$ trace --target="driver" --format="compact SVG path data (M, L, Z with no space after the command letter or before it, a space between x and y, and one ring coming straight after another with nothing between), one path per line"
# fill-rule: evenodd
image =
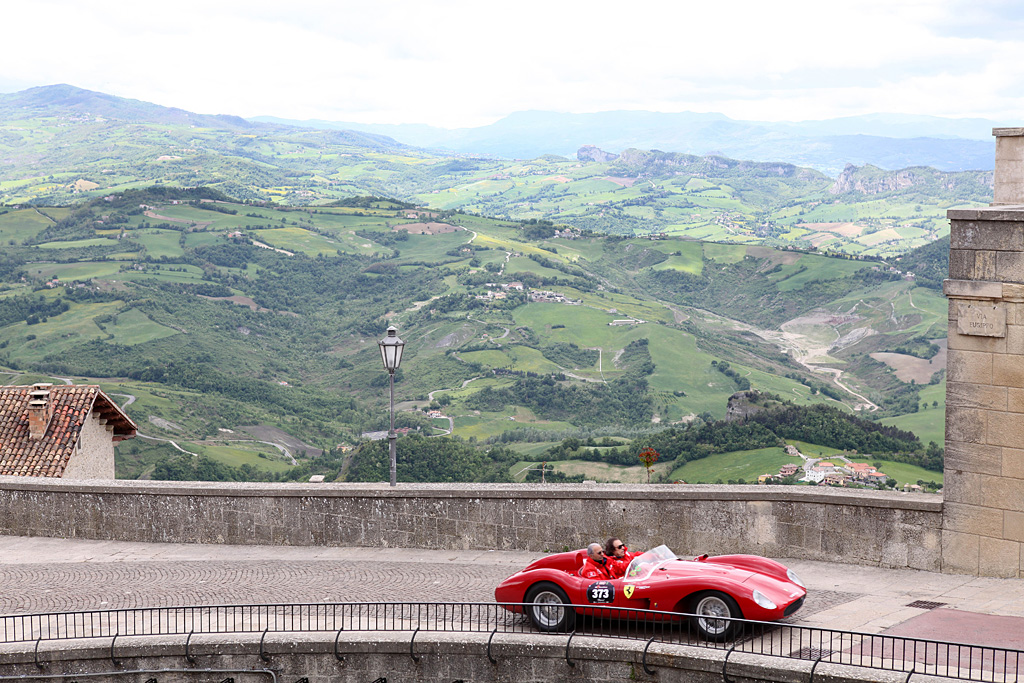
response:
M643 553L631 553L620 539L614 537L608 539L605 544L604 552L607 559L607 563L613 578L620 578L624 576L629 565L633 558Z
M604 552L600 543L590 543L587 549L587 557L579 571L579 576L590 579L610 579L615 578L609 565L609 561Z

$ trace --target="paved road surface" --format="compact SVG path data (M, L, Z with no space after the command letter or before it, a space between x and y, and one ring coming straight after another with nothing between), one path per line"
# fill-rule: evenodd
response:
M493 588L499 581L538 557L539 553L487 551L431 551L419 549L337 548L154 544L0 536L0 614L153 606L351 601L493 601ZM873 633L894 631L900 635L1024 647L1024 580L993 579L796 560L785 561L804 579L810 589L806 606L791 619L794 623ZM917 600L943 604L935 609L907 606Z

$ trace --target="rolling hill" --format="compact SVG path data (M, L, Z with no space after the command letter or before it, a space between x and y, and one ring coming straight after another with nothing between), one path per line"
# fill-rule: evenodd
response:
M784 396L799 405L824 403L873 417L941 420L941 410L920 411L920 385L904 382L876 353L912 358L930 353L927 340L945 337L945 300L888 263L752 245L602 235L540 220L505 221L365 196L306 207L235 200L216 189L160 186L114 193L67 207L0 207L0 371L10 383L86 378L121 398L146 437L119 446L119 476L302 477L327 461L341 468L343 450L364 440L361 434L387 427L386 380L374 342L395 323L408 349L396 383L399 425L431 435L449 431L471 443L526 444L584 433L611 433L630 439L675 425L724 417L729 396L747 387ZM181 469L177 447L217 464L207 470ZM943 379L938 365L929 382Z
M270 201L291 206L317 206L359 195L387 196L439 210L451 209L514 221L553 220L587 230L629 236L662 233L694 239L891 257L946 235L945 210L988 202L991 192L991 171L948 172L922 166L885 170L890 162L852 166L845 163L868 158L849 153L837 178L786 161L786 154L760 162L731 159L719 153L688 154L627 147L611 154L587 145L566 156L544 155L521 161L456 155L407 146L379 134L349 130L327 130L251 121L228 115L209 116L60 85L0 96L0 203L54 205L158 184L179 187L209 186L240 200ZM881 129L904 130L910 121L877 124ZM527 131L536 116L506 123ZM935 142L909 139L900 142L931 150ZM818 127L819 133L844 130L843 123ZM696 117L711 127L722 123L721 117ZM859 139L862 150L887 141Z

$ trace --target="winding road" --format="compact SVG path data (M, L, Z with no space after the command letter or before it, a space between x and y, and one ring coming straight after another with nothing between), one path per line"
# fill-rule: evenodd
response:
M276 448L289 460L291 465L297 466L298 463L291 452L283 445L273 442L250 439L206 439L207 442L224 443L231 443L235 442L246 443L259 443L272 446ZM171 439L143 434L142 432L136 432L138 437L149 440L168 443L177 450L183 453L198 457L200 454L187 450ZM136 396L130 394L116 393L109 393L110 396L122 397L126 399L120 407L125 409L137 400ZM70 384L69 379L66 383Z
M444 436L452 434L454 430L454 422L452 416L442 416L449 422L449 427L448 431L444 433L431 435L432 436ZM434 394L444 391L448 391L451 389L444 388L431 391L427 395L429 401L434 401ZM474 381L482 378L484 376L476 376L466 380L461 384L461 388L464 388Z
M808 359L827 352L832 347L812 346L806 343L800 343L803 336L781 330L767 330L702 309L693 308L708 317L720 320L738 330L750 332L775 345L785 352L791 352L793 359L812 373L829 375L833 383L848 394L858 399L861 403L853 406L854 410L866 409L871 412L879 410L879 406L863 395L855 391L841 381L843 371L835 368L823 367L808 362ZM837 340L841 339L837 332Z

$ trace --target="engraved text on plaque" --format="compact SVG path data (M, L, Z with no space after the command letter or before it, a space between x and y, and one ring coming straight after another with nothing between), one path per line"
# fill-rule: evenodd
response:
M1002 304L958 303L957 326L959 334L967 335L1000 337L1006 337L1006 311Z

